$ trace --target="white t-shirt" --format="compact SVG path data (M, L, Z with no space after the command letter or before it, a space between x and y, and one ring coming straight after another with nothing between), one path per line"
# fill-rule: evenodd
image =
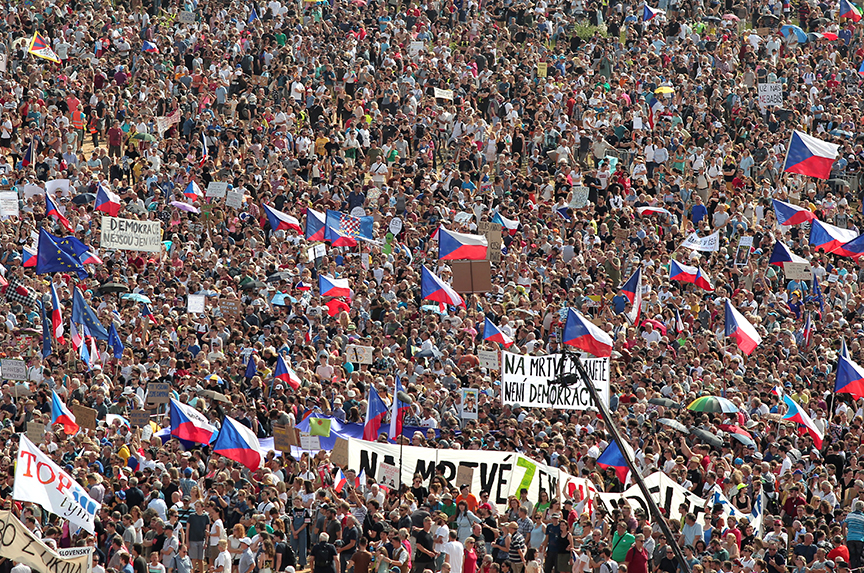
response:
M218 554L216 559L214 563L214 567L218 570L220 565L224 567L223 573L230 573L232 564L231 555L227 550Z
M440 543L435 542L434 547L434 551L439 552L443 552L445 545L447 545L449 537L449 528L446 526L441 526L436 529L434 534L434 538L442 537L444 541Z
M443 552L448 558L452 573L462 573L463 568L464 550L464 546L458 541L450 541L444 545Z
M224 527L221 519L217 519L211 526L210 530L209 541L209 546L217 546L219 541L224 533Z

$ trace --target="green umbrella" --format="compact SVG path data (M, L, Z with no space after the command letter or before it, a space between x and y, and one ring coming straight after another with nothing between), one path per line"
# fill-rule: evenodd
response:
M152 135L148 133L137 132L131 136L131 139L136 140L142 140L148 142L155 142L156 138Z
M690 411L717 413L737 413L739 410L737 406L727 399L721 397L711 396L703 396L690 403L687 407Z

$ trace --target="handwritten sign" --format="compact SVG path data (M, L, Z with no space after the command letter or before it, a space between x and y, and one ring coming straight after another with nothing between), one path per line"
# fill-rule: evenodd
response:
M466 484L470 485L473 484L473 480L474 468L462 465L458 465L455 483L459 486Z
M296 445L296 437L293 441L290 434L294 434L296 430L283 425L273 425L274 448L279 451L286 452L290 452L292 445Z
M437 99L441 99L448 100L452 101L454 98L454 94L453 90L447 90L438 88L434 88L434 97Z
M300 445L301 449L305 450L314 451L320 450L320 441L319 436L306 435L301 433L300 438Z
M206 197L211 198L220 198L225 197L227 192L228 186L228 182L221 182L211 181L208 185L206 195Z
M378 482L388 488L393 489L397 489L399 482L399 470L396 466L382 462L379 465Z
M242 190L230 190L226 192L226 206L237 209L241 209L243 205L244 194Z
M801 263L787 262L783 264L784 273L787 279L792 280L813 280L813 275L812 268L809 263Z
M543 78L547 77L548 69L548 64L545 62L539 62L537 65L537 76L539 77L543 77Z
M347 468L349 461L349 452L348 448L349 444L347 440L343 438L337 438L333 449L330 454L330 460L333 465L343 468Z
M97 424L97 411L94 409L79 405L72 405L71 408L72 412L76 419L76 423L82 428L95 431Z
M142 427L148 424L150 420L149 413L145 410L132 410L129 415L129 421L131 425L136 426Z
M178 15L177 19L179 23L184 24L194 24L196 20L196 17L194 13L189 11L181 11Z
M480 350L477 355L481 366L493 370L499 370L499 351Z
M234 299L222 299L219 303L219 307L223 315L232 316L237 317L242 316L242 305L241 301Z
M147 404L163 404L169 402L171 395L171 390L170 383L150 382L147 388Z
M348 362L363 364L372 364L373 347L369 347L354 345L347 345L345 355Z
M8 191L0 192L0 216L4 217L11 216L19 217L19 204L17 192Z
M2 373L2 378L7 380L26 381L27 379L27 372L25 360L15 359L2 359L0 362L0 373Z
M502 235L502 224L486 221L482 221L478 223L478 231L486 237L488 245L487 254L487 261L499 263L501 259Z
M31 421L27 423L26 430L27 438L31 440L35 444L40 444L44 438L45 432L45 425L41 423Z
M193 295L189 294L187 302L187 313L202 314L205 312L206 295Z

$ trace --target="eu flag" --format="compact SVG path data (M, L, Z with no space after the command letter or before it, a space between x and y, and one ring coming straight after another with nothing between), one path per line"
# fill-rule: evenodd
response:
M73 235L62 238L53 235L46 231L46 233L57 245L60 249L68 254L75 259L82 263L81 256L91 250L89 246Z
M71 321L75 323L87 326L92 336L99 340L103 340L107 341L109 338L109 334L99 320L95 313L86 302L79 289L76 286L73 290L73 300Z
M249 380L257 375L256 363L254 359L254 355L250 355L248 359L247 365L244 376L245 379Z
M51 322L46 319L45 307L44 302L40 301L40 305L42 325L42 358L44 359L52 354L51 331Z
M37 251L37 260L35 268L36 274L43 274L59 272L75 272L80 280L89 277L87 272L75 256L61 248L48 232L43 229L40 229Z
M121 360L125 348L119 336L113 323L112 323L109 329L108 343L112 350L113 355L116 360Z

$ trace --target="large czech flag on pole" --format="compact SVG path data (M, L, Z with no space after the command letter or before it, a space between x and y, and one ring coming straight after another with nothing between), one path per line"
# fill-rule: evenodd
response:
M846 0L840 0L839 17L849 18L856 23L862 19L862 14L860 9L853 3Z
M363 440L373 441L377 440L380 429L388 410L387 406L383 401L375 388L370 386L365 423L363 431Z
M795 130L791 135L784 164L784 171L824 179L830 178L831 167L839 154L839 146L810 136L802 132Z
M725 300L725 336L734 338L741 351L748 355L762 342L761 337L752 325L738 310L733 307L728 299Z
M622 294L628 298L632 306L630 312L625 314L627 318L634 327L638 327L641 312L642 296L642 283L641 266L621 287Z
M95 200L95 210L106 213L115 218L123 207L120 197L114 193L108 190L100 183L97 188L97 192Z
M277 363L274 372L274 379L283 382L287 384L296 391L300 388L302 381L293 369L288 365L283 356L279 354L277 359Z
M769 264L781 266L788 262L808 264L807 260L793 253L783 242L776 241L771 256L769 260Z
M670 280L693 284L707 291L713 291L714 288L706 274L699 267L695 267L683 264L673 260L670 263Z
M643 23L651 20L657 16L666 12L662 9L656 8L652 8L645 3L643 11Z
M779 224L790 226L795 225L816 219L815 214L809 210L777 199L773 199L773 205L776 218Z
M55 391L52 390L51 419L51 426L58 424L63 425L64 431L67 435L73 435L78 432L79 426L74 415L61 400Z
M411 404L399 400L398 396L400 392L404 392L400 377L396 376L393 400L391 406L390 423L389 436L391 440L395 440L397 436L402 435L403 421L406 414L411 408Z
M231 417L226 416L213 446L213 452L240 463L253 472L262 467L266 453L261 447L256 435L252 430Z
M817 427L806 411L787 395L783 395L783 399L788 409L787 413L783 416L782 420L790 420L798 423L804 426L814 441L816 448L821 449L824 437L822 433Z
M817 250L821 249L828 253L838 252L838 254L845 254L839 252L843 245L852 241L858 237L857 233L851 230L845 229L814 219L811 224L811 229L809 237L809 244ZM845 256L855 256L851 252Z
M840 246L834 253L843 256L852 258L856 260L864 254L864 235L859 235L858 237Z
M563 335L563 343L584 351L598 357L610 357L614 342L609 335L572 308L568 308L568 312Z
M172 399L170 401L170 414L171 436L184 440L201 444L209 444L211 439L217 428L209 423L208 419L195 408Z
M263 205L269 223L273 231L284 230L288 230L292 229L302 233L302 229L298 220L294 217L276 209L266 205Z
M325 237L326 225L325 214L314 210L310 208L306 208L306 221L305 238L309 241L324 241Z
M485 260L487 256L488 246L488 242L485 236L459 233L447 230L443 228L439 228L438 237L439 260Z
M432 272L424 264L421 271L421 296L422 300L429 300L453 306L461 306L467 308L463 298L448 284Z
M495 342L502 344L505 348L509 348L514 342L510 337L503 332L486 316L483 337L484 340Z
M842 349L838 360L837 371L835 383L835 393L847 393L852 395L856 399L864 397L864 370L847 356L843 356Z

